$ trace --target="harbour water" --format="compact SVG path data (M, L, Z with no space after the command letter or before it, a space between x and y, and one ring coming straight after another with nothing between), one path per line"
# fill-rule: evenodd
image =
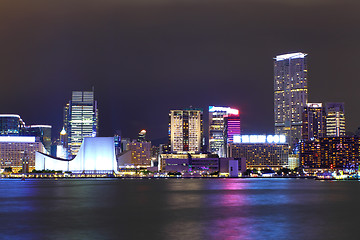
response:
M359 227L360 204L360 181L318 181L310 179L179 179L76 179L46 180L28 179L24 181L13 179L0 179L0 208L1 212L0 239L188 239L353 239L357 239Z

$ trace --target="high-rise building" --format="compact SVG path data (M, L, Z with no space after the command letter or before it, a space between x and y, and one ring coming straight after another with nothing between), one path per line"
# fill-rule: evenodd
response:
M322 105L322 103L308 103L304 110L303 115L302 136L302 140L307 140L318 139L326 136L326 116L325 109Z
M302 116L303 111L306 106L308 100L307 79L307 67L306 54L299 52L298 53L294 53L279 55L274 58L274 107L275 129L275 134L285 134L291 147L301 138Z
M25 124L19 115L15 114L0 114L0 136L19 136L21 135L24 128L25 128Z
M232 143L234 135L240 135L240 123L239 110L228 107L221 107L209 106L209 151L214 154L218 154L220 158L221 157L226 157L226 149L227 143Z
M335 103L326 103L326 135L329 137L334 137L345 136L345 116L344 103L339 103L333 102Z
M203 151L203 111L199 109L186 109L184 110L171 110L169 116L169 143L171 152L199 152Z
M66 105L64 113L64 128L67 134L68 138L68 147L69 157L75 156L78 152L83 141L84 137L96 137L98 133L98 116L97 103L94 99L94 91L72 91L72 98L68 105Z

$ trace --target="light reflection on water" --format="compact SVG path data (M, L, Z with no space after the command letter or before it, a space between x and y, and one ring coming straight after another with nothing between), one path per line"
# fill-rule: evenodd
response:
M357 218L360 212L360 183L353 181L343 182L319 181L299 179L100 179L85 179L83 180L0 180L0 212L1 222L0 227L1 239L316 239L353 238L358 229Z

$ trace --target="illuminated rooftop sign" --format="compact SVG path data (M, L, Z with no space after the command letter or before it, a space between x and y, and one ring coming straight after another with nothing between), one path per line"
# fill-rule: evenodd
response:
M285 54L276 56L276 61L280 61L284 60L289 59L304 58L307 54L306 54L299 52L297 53Z
M209 112L226 112L228 114L239 115L239 111L238 109L234 109L229 107L221 107L209 106Z
M307 107L316 108L321 108L322 107L322 103L307 103Z
M274 144L278 143L283 144L281 143L286 143L286 136L284 135L234 135L233 142L234 143L276 143Z
M34 128L52 128L52 126L50 125L31 125L27 127Z
M11 142L28 143L35 143L36 138L32 136L0 136L0 142Z

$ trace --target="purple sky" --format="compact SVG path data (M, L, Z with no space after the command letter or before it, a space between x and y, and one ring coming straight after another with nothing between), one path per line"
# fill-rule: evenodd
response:
M354 131L360 124L360 113L358 104L360 57L360 1L341 0L337 1L242 0L209 0L205 1L163 0L130 1L112 0L50 0L1 0L0 5L0 113L15 113L21 115L26 124L51 124L55 132L61 131L63 107L70 99L72 90L90 90L94 86L100 114L100 136L111 136L115 130L121 130L125 137L135 137L140 129L147 129L149 139L159 139L167 136L168 113L170 109L192 106L207 109L208 105L223 105L240 108L242 131L246 133L273 133L273 57L279 54L297 51L308 53L309 75L309 102L323 102L338 101L345 102L347 131Z

